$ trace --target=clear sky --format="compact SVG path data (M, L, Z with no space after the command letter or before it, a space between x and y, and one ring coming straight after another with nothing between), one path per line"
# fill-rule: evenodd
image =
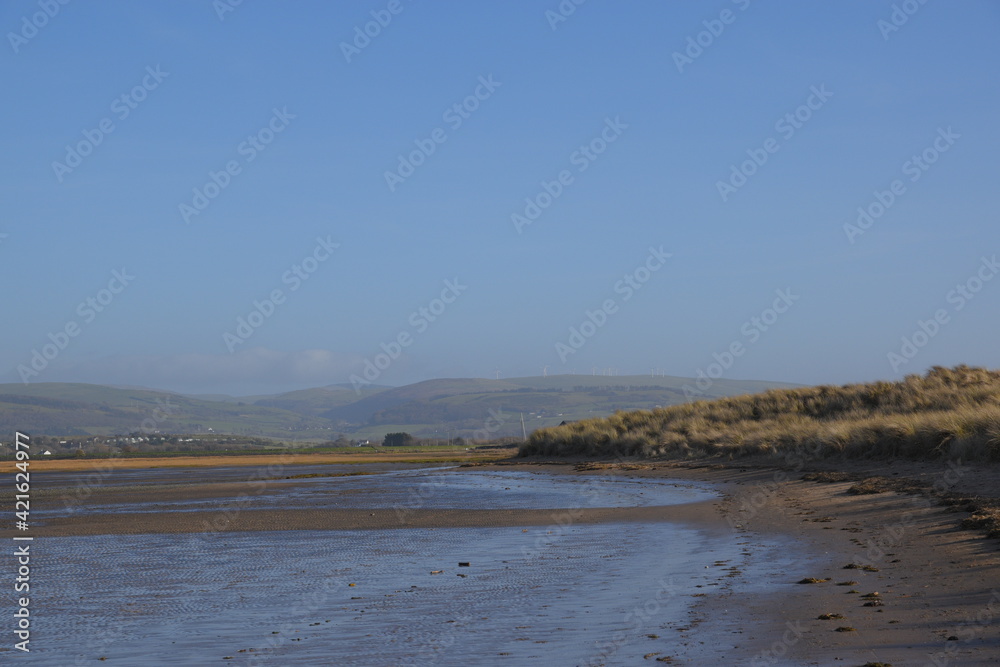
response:
M71 2L12 0L0 6L3 148L0 152L0 269L5 313L0 363L4 381L70 381L138 385L191 392L263 393L356 380L396 385L436 377L503 377L617 369L618 374L706 375L815 384L897 378L938 364L1000 366L1000 299L997 183L1000 136L1000 4L989 0L816 2L680 1L358 2Z

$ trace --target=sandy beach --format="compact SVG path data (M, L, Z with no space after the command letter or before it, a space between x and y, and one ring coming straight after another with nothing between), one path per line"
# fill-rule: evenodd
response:
M921 494L887 493L856 495L847 492L859 480L885 475L979 499L997 497L1000 468L986 465L964 466L910 462L817 462L806 469L846 474L850 481L832 482L802 480L809 473L775 467L768 461L743 461L732 464L702 464L652 463L648 469L603 470L607 473L719 482L727 495L716 507L717 518L743 535L785 535L825 555L824 566L794 567L770 577L771 593L736 598L708 597L699 609L698 620L713 628L713 636L731 635L742 653L753 647L753 665L851 665L880 664L926 666L1000 664L1000 542L977 531L960 529L959 523L970 514ZM569 472L568 466L555 466L561 472ZM797 583L812 578L818 583Z
M742 461L739 465L662 463L602 464L515 460L450 469L452 475L491 470L606 480L681 480L712 485L723 494L716 499L684 504L631 507L556 507L549 509L444 508L420 506L325 508L316 507L259 509L254 501L262 482L214 477L210 469L167 472L156 484L93 487L77 504L89 507L135 507L135 511L56 512L67 496L56 492L39 500L55 512L32 531L38 538L104 535L213 534L270 531L358 531L403 528L525 528L568 525L679 523L718 535L732 535L756 567L751 582L742 567L730 567L734 588L698 599L687 622L678 628L670 651L650 654L651 661L669 656L672 664L828 665L987 665L1000 663L1000 555L997 541L958 526L969 513L940 504L926 494L889 492L859 495L848 492L858 480L881 474L976 497L993 495L994 467L952 467L908 462L811 466L810 471L776 468L769 462ZM787 540L808 550L810 557L767 563L763 543L772 539ZM218 510L142 511L152 503L217 502ZM308 491L313 479L282 479L280 494ZM824 467L850 479L821 474Z

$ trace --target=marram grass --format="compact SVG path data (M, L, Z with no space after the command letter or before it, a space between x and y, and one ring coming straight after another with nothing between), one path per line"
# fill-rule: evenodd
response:
M1000 372L964 366L952 368L934 367L924 375L909 375L901 381L792 389L682 404L649 411L619 412L607 418L592 419L535 431L520 448L519 456L625 456L678 458L716 456L782 455L805 450L815 457L884 458L1000 460Z

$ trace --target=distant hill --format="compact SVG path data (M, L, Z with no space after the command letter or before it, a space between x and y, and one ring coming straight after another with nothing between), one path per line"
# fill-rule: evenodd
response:
M338 421L338 417L327 414L339 408L357 403L365 398L389 390L383 387L362 389L360 394L351 389L349 385L346 387L333 385L326 387L292 391L280 395L257 398L254 402L255 406L272 407L330 420Z
M324 437L331 432L332 425L325 420L291 411L239 402L208 401L174 393L139 389L123 389L98 385L74 383L35 383L31 384L0 384L0 432L11 433L15 430L41 435L98 435L131 433L148 427L167 433L217 432L285 438Z
M338 434L377 439L389 431L406 431L420 437L520 435L520 416L523 412L528 430L586 418L610 415L618 410L647 409L685 402L684 386L694 384L691 379L666 376L594 376L560 375L497 380L468 378L436 379L399 387L370 386L357 393L348 385L332 385L269 396L239 397L220 395L191 396L147 389L71 383L0 384L0 432L19 430L38 435L98 435L131 433L151 426L163 433L215 432L298 440L330 440ZM795 386L785 383L727 380L715 380L704 397L730 396Z

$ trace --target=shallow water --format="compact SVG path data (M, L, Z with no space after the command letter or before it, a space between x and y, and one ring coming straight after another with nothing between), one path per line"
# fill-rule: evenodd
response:
M42 664L72 664L107 657L107 664L191 664L359 665L446 664L587 664L618 639L613 664L628 664L655 650L670 651L670 625L684 624L691 595L718 582L723 571L704 565L719 560L739 562L738 546L689 528L664 523L570 527L563 535L548 538L533 557L541 531L515 528L366 531L308 531L227 534L210 543L191 543L183 536L78 537L37 540L36 616L32 657ZM661 641L645 637L650 634L663 633Z
M152 535L37 538L32 547L32 653L16 657L25 664L200 665L642 665L646 654L672 655L686 639L696 595L732 594L734 566L752 583L756 567L742 537L734 533L668 522L558 526L551 527L402 529L353 531L286 531L200 535ZM553 507L658 504L702 500L713 495L708 486L648 479L594 478L530 473L434 470L387 476L315 479L302 494L279 506L331 503L338 488L369 489L366 500L384 507L401 502L414 488L431 490L420 495L424 507ZM780 552L778 545L758 541L755 551Z
M676 504L711 499L717 495L708 484L594 475L576 476L514 471L485 471L430 468L416 470L376 471L363 475L268 481L252 491L254 509L367 508L438 509L453 508L476 509L547 509L577 507L626 507ZM73 513L197 511L216 510L238 500L236 491L230 498L221 498L112 504L92 501L73 505ZM50 509L36 509L35 516L39 519L65 515L65 510L54 503ZM246 481L252 473L244 471L243 476L233 479L227 470L226 481ZM137 485L142 480L129 470L129 485ZM54 484L57 480L46 480L46 484ZM163 477L153 476L158 483ZM116 478L113 487L121 484Z

